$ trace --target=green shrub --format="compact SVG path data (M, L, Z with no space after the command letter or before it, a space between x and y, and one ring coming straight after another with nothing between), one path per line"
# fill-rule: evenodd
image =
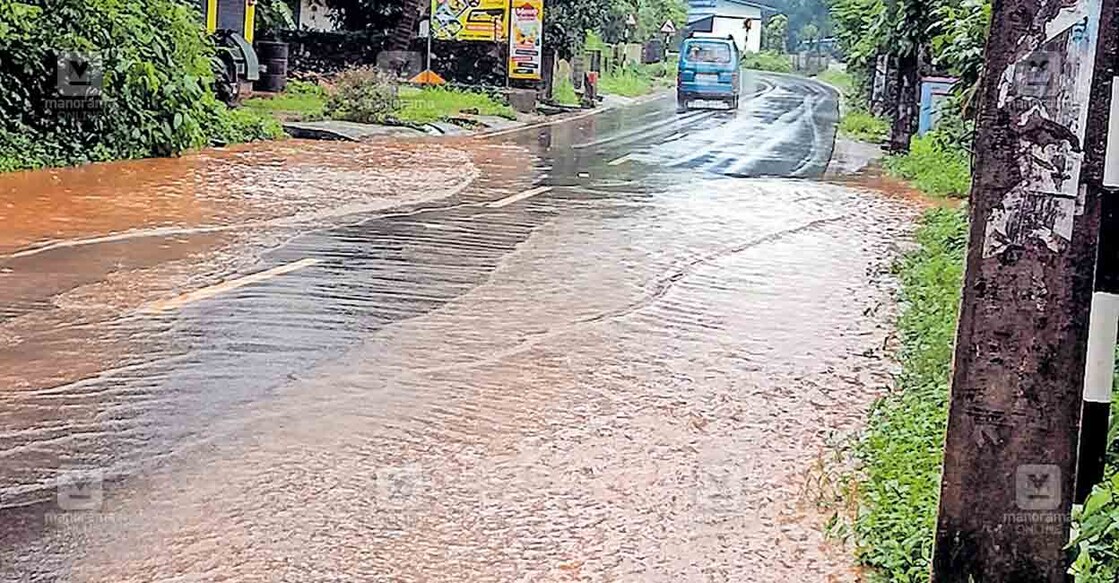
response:
M963 198L969 194L971 177L970 156L966 150L939 139L936 131L924 136L913 137L909 154L888 157L885 161L885 167L889 173L909 181L918 189L930 195Z
M1070 545L1075 551L1077 555L1070 570L1078 583L1113 583L1119 579L1119 474L1112 465L1108 470L1108 475L1102 484L1097 485L1083 505L1075 508L1073 515L1073 531Z
M344 71L335 78L334 86L324 106L324 113L328 118L364 123L383 123L392 117L397 107L397 86L389 77L370 67L360 67Z
M927 582L933 542L946 422L952 349L962 280L967 233L965 212L958 209L933 209L924 214L916 235L918 248L904 257L897 269L901 284L902 313L897 324L902 346L899 356L902 366L895 390L874 404L866 428L853 449L860 466L849 487L858 505L852 528L857 557L880 581Z
M553 88L553 99L557 104L573 106L579 104L579 98L569 77L566 75L556 79Z
M1070 547L1076 556L1070 571L1078 583L1112 583L1119 579L1119 408L1113 407L1108 437L1109 442L1104 479L1096 485L1083 505L1074 507ZM1119 386L1119 375L1113 382L1113 393L1118 394L1114 388Z
M174 155L224 138L231 114L212 94L210 63L213 47L192 4L174 0L147 0L138 3L115 0L0 0L0 171L55 165L69 165L116 159ZM56 80L58 55L72 51L101 57L103 80L101 96L87 100L60 99ZM71 108L76 102L88 106L78 113Z
M852 139L876 143L882 142L889 135L890 125L888 121L877 117L861 109L845 107L845 111L840 119L839 130L841 134Z
M792 62L788 55L781 54L771 51L763 51L756 53L747 53L743 56L742 63L745 68L766 71L785 73L791 73L793 70Z

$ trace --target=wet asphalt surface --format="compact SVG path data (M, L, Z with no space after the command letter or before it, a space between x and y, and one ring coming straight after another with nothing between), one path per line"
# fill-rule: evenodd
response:
M888 264L911 216L908 208L874 195L818 182L830 159L838 113L835 92L808 79L748 74L740 111L698 110L677 114L667 98L557 124L439 146L442 175L413 165L417 180L388 189L417 191L395 206L351 207L345 202L380 184L357 164L312 177L332 204L309 214L292 202L289 218L228 219L220 228L141 229L121 236L66 240L12 250L0 258L10 296L0 314L0 362L13 363L0 395L0 581L547 581L560 580L701 581L854 580L845 550L824 540L811 494L829 438L856 430L871 399L890 382L885 347L891 330ZM280 184L286 181L234 157L205 170L237 184ZM164 281L170 264L183 265L178 284L153 295L147 281ZM267 167L278 175L293 167L298 154ZM107 285L82 270L123 274ZM359 146L335 145L323 157Z

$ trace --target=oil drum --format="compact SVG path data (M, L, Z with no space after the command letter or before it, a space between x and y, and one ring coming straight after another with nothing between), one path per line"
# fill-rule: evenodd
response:
M288 70L288 62L289 48L288 43L264 40L255 42L255 47L262 69L260 76L254 87L256 91L277 93L283 91L286 85Z

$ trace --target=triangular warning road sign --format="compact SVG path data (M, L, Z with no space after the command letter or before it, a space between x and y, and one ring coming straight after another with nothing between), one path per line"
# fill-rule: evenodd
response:
M423 71L415 76L410 81L411 83L423 85L441 85L446 83L444 79L436 73L428 69Z

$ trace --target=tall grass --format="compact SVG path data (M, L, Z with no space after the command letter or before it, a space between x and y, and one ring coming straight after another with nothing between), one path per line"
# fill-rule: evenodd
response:
M912 139L910 151L906 154L887 157L884 164L889 173L906 180L925 193L936 196L963 198L969 194L971 179L970 154L965 149L946 144L934 132L923 136L919 136Z
M496 116L514 120L516 116L512 108L483 93L439 87L421 89L410 87L400 88L398 101L394 117L400 121L407 123L424 124L447 119L466 112L482 115Z
M897 325L902 346L899 356L902 366L895 390L874 404L865 431L854 447L854 454L859 463L858 473L850 478L849 489L858 507L851 527L858 560L870 568L871 581L924 583L928 578L934 533L949 390L949 379L957 311L959 304L967 235L965 213L958 209L933 209L924 214L916 234L918 248L904 257L897 267L903 309Z

